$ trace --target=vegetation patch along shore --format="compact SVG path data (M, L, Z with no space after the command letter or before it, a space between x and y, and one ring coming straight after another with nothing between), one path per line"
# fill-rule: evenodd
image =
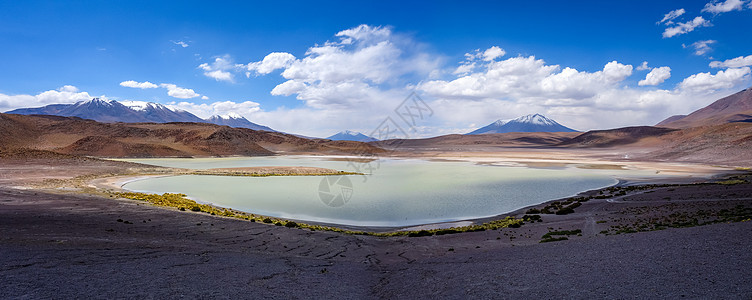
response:
M226 208L221 208L206 204L200 204L193 200L186 198L185 194L166 193L162 195L130 192L112 192L110 196L135 200L144 201L157 206L170 207L176 208L181 211L203 212L212 215L241 219L253 222L266 223L272 225L313 230L338 232L348 234L384 237L403 236L408 236L412 237L438 235L477 231L494 230L508 227L517 228L525 223L522 219L511 217L495 220L480 224L441 229L380 232L359 231L343 229L335 227L302 223L288 220L257 215Z

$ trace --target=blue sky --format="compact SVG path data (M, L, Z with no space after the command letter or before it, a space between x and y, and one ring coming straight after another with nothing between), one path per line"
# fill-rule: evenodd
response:
M582 130L653 124L673 114L687 113L750 85L752 40L746 37L752 25L752 4L750 0L702 1L548 1L439 1L430 3L399 1L350 1L254 3L179 1L0 1L0 111L56 103L70 103L96 95L118 100L152 101L184 109L203 117L234 112L279 130L323 137L345 128L370 133L413 90L436 112L412 133L417 137L468 131L494 121L540 112L568 126Z

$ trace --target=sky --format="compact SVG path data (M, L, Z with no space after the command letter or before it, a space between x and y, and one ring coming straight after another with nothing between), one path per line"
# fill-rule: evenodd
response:
M395 111L414 92L432 112L405 130L411 138L468 132L494 121L539 113L580 131L642 125L652 125L672 115L688 113L750 86L752 59L752 0L692 1L280 1L263 3L224 1L0 1L0 111L58 103L73 103L95 97L121 101L149 101L192 112L200 117L233 112L277 130L322 138L346 129L370 134L389 118L396 118Z

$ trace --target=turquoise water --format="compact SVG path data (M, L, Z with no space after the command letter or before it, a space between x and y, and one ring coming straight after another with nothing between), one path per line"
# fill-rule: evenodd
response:
M418 160L383 159L375 163L371 175L330 176L246 177L189 175L146 179L128 183L123 187L129 190L153 193L183 193L198 201L257 214L292 219L358 226L406 226L493 216L550 200L570 196L586 190L608 186L617 183L613 176L618 170L585 170L572 167L547 169L507 166L486 166L465 162L433 162ZM316 157L288 157L178 159L134 159L129 161L165 166L197 169L260 166L313 166L352 171L347 161L332 161Z

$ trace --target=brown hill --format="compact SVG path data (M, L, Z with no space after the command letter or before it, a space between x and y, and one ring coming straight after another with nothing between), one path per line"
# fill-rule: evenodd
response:
M545 132L514 132L510 133L505 133L474 135L467 135L453 134L429 138L417 139L399 139L371 142L371 144L386 148L420 149L431 148L449 148L457 146L463 146L463 148L483 147L487 146L494 147L519 147L552 146L561 143L581 134L578 132L557 132L553 133Z
M719 125L703 126L681 129L675 129L656 127L633 127L587 132L559 145L560 147L585 149L600 148L614 149L614 153L629 154L630 159L686 162L748 166L752 160L752 123L738 122Z
M711 104L688 115L683 117L673 116L661 122L656 125L671 128L686 128L699 126L718 125L736 122L752 122L752 88L748 88L737 93L718 100Z
M560 146L587 148L595 147L596 148L621 146L633 144L640 142L645 145L647 139L660 137L675 131L674 129L646 126L641 126L637 127L630 127L607 130L596 130L587 132L567 141L561 143Z
M8 114L0 114L0 147L9 148L24 148L46 150L67 154L113 157L203 156L253 155L272 155L277 152L294 153L327 153L338 154L377 153L384 150L364 143L344 141L312 140L278 132L258 131L242 128L233 128L205 123L169 123L165 124L147 123L104 123L72 117L65 117L36 115L28 116Z

